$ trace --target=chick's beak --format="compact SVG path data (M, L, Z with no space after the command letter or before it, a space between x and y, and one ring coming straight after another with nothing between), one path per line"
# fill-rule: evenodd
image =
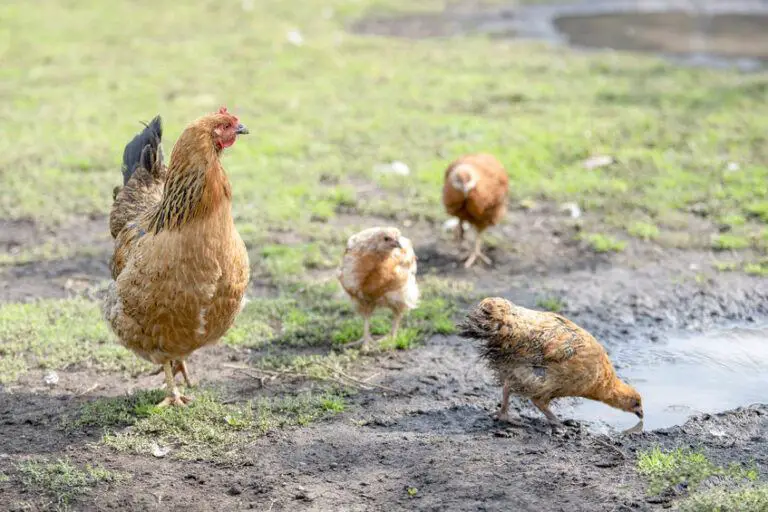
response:
M249 132L248 128L244 125L240 123L236 128L235 133L239 135L248 134L249 134Z

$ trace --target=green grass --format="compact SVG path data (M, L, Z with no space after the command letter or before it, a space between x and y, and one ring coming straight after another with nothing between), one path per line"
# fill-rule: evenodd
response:
M70 502L101 484L118 483L128 478L128 475L98 467L89 466L79 467L70 461L61 459L54 462L44 459L31 459L19 463L17 467L24 489L30 493L42 493L53 499L57 509L67 509Z
M627 228L628 235L648 241L658 238L660 231L656 225L645 222L635 222Z
M99 304L83 299L49 300L26 304L0 304L0 383L13 382L32 369L59 369L78 364L106 371L121 371L133 373L150 369L150 365L117 344L101 314Z
M747 512L762 512L768 509L768 485L761 485L745 486L732 491L718 488L694 494L680 503L678 510L682 512L726 512L730 511Z
M346 24L368 11L439 9L442 1L368 0L308 0L298 9L293 2L266 0L247 12L237 2L224 9L211 0L182 5L158 4L142 0L112 6L91 0L42 0L36 9L25 9L21 0L11 0L0 7L10 43L3 45L0 98L5 110L0 126L13 136L0 140L0 168L14 171L0 173L0 216L51 223L74 214L103 214L108 211L112 187L119 182L119 163L123 147L144 121L159 112L165 115L167 150L187 122L225 103L252 129L223 158L233 183L235 220L250 242L266 240L273 229L312 232L314 226L330 224L341 207L443 220L439 189L445 164L459 153L481 150L496 153L508 167L513 200L574 201L614 228L625 228L642 238L653 238L655 225L662 236L672 219L696 206L713 219L729 216L743 217L750 231L765 225L768 190L768 104L764 103L765 73L743 74L675 66L652 57L609 53L577 53L544 45L482 38L419 41L356 36L343 31ZM406 179L371 172L378 163L405 161L413 172ZM363 206L348 179L378 184L383 190ZM295 270L297 256L268 254L269 272ZM580 163L591 154L611 154L617 164L585 172ZM641 213L648 225L613 225L613 220ZM287 31L300 29L306 42L298 48L287 41ZM123 29L127 18L134 28L129 35ZM509 118L515 118L515 130L509 130Z
M665 451L658 447L639 453L637 464L638 473L648 479L648 489L651 494L658 494L682 485L691 493L695 492L704 481L715 476L732 480L753 482L757 480L758 474L756 467L745 467L736 463L726 467L719 466L710 461L704 454L693 450L679 448L671 451Z
M248 445L269 430L297 426L305 426L315 421L343 411L345 407L344 396L330 392L320 393L308 393L271 399L263 398L239 404L224 404L213 392L202 390L196 392L195 399L189 407L160 409L153 407L128 410L120 403L114 408L129 415L130 430L107 433L104 437L104 443L118 451L145 455L168 456L179 459L231 463L241 462L248 457L247 450ZM109 427L114 416L104 414L102 426ZM91 411L83 410L86 417L91 418Z
M750 240L745 236L739 235L737 234L725 233L714 236L712 243L712 247L717 250L738 250L748 248L750 245Z
M342 291L336 281L325 284L311 285L294 285L283 287L279 297L254 299L247 304L233 327L224 337L224 343L234 346L243 346L276 350L283 348L329 347L354 341L361 337L363 328L361 317L354 311L351 301ZM453 283L429 277L422 288L423 297L418 308L408 313L404 320L400 341L390 348L408 348L422 341L433 334L450 334L455 332L453 317L457 307L456 289L467 289L460 283ZM373 318L371 330L373 335L382 336L388 333L391 327L391 315L388 310L379 310Z
M598 253L621 252L626 246L626 242L615 238L611 236L598 233L587 233L580 235L580 238L588 243L592 250Z
M567 306L566 302L562 299L557 297L546 297L542 298L539 298L536 303L537 307L538 307L547 311L558 313L564 310Z

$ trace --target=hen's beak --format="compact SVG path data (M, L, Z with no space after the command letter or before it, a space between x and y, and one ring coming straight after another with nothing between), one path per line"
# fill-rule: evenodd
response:
M636 416L640 419L642 420L644 416L643 411L641 410L638 410L634 411Z
M249 134L249 130L246 126L242 124L238 124L236 128L235 133L239 135L248 134Z

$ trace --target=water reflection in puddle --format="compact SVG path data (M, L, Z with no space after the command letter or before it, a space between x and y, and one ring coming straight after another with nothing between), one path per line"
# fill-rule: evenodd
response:
M754 403L764 403L768 397L768 327L759 329L743 328L716 331L705 334L680 336L663 343L612 350L611 354L621 376L636 387L644 398L644 429L649 430L683 424L689 416L701 413L715 413ZM637 423L636 416L618 411L600 403L586 400L560 404L557 408L558 416L592 422L597 431L626 430Z

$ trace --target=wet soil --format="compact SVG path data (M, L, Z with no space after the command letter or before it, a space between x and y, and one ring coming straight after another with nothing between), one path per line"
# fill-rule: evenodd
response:
M363 34L410 38L459 37L469 35L485 35L501 38L533 39L583 48L611 49L653 53L668 56L681 63L717 67L735 66L745 70L760 69L768 59L768 34L764 29L768 21L768 4L760 0L611 0L568 1L518 5L514 2L489 5L472 1L451 2L443 12L379 16L374 14L351 23L350 31Z
M434 336L424 346L408 352L386 353L363 359L354 372L401 393L366 391L353 396L345 413L307 427L273 431L251 446L247 466L230 466L123 455L97 444L102 432L92 429L71 433L59 428L62 418L87 401L161 385L159 376L124 377L77 368L59 372L59 384L52 388L42 384L43 371L30 373L18 383L0 390L0 471L12 476L8 482L0 482L0 503L26 503L36 510L53 507L43 498L25 493L15 476L14 463L29 454L71 458L74 462L96 464L133 475L129 483L102 487L74 503L75 510L343 510L654 510L668 506L673 496L649 497L634 468L636 451L653 445L701 447L715 462L747 461L768 464L768 406L744 404L745 408L695 416L679 426L623 436L601 428L599 416L554 433L527 401L515 400L512 407L523 423L516 427L493 420L501 392L470 343L453 336ZM635 241L620 255L597 255L576 239L572 223L554 208L531 212L512 210L506 223L491 233L493 267L461 268L457 248L439 224L360 217L350 213L336 220L345 226L396 223L417 245L421 274L434 274L472 281L481 295L500 295L531 308L542 297L558 297L566 303L565 314L596 334L613 355L631 346L636 353L676 339L682 331L699 332L726 324L756 325L768 317L768 279L711 272L709 265L714 256L708 252L665 249ZM242 401L266 395L292 393L318 385L304 380L274 381L263 387L236 367L252 363L256 353L216 346L195 354L189 362L203 384L222 387L231 400ZM24 265L27 273L15 268L0 277L7 287L22 285L42 296L58 296L59 291L45 292L52 263ZM88 264L56 267L61 274L79 272L87 281L105 278L104 261L95 256ZM565 419L574 411L572 401L554 409ZM412 498L406 489L419 489ZM617 364L620 373L630 368Z

